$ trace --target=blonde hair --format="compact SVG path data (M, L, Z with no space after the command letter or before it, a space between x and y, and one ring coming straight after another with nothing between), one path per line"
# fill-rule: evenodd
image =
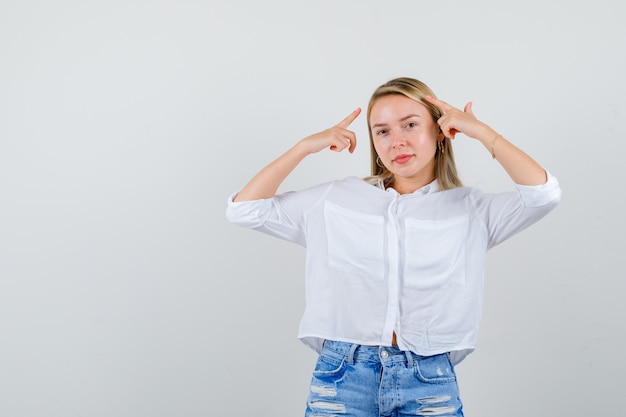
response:
M443 114L440 109L423 98L428 95L436 97L432 90L424 83L413 78L401 77L390 80L376 89L370 99L367 111L367 123L370 140L371 158L371 176L365 178L366 182L376 185L382 181L386 187L393 182L393 173L379 163L379 157L375 149L370 124L370 115L373 105L379 98L390 95L401 95L421 103L427 108L435 124ZM442 147L437 147L435 154L435 177L438 182L440 191L463 186L458 175L450 139L444 138L442 142Z

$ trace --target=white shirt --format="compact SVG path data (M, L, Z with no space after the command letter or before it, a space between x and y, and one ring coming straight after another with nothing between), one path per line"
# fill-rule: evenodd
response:
M297 337L319 353L324 339L367 345L390 346L394 330L399 348L425 356L449 352L453 363L458 363L475 348L483 302L484 265L487 250L539 220L559 203L561 192L557 179L548 173L548 182L538 186L516 186L516 191L489 195L476 188L462 187L439 192L437 180L411 194L400 195L393 189L383 190L353 176L302 190L255 201L233 202L234 194L228 199L226 214L230 221L307 247L305 278L306 305Z

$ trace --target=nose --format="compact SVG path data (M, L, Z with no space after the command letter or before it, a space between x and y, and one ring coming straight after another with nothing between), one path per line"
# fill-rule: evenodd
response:
M391 140L392 147L395 148L406 145L406 141L402 132L394 131L392 131L391 134L392 135Z

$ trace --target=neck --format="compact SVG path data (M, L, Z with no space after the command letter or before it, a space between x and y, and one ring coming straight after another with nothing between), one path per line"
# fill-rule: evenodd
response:
M426 185L431 183L435 179L434 175L431 176L417 179L415 178L395 178L390 186L394 189L400 194L408 194L412 193Z

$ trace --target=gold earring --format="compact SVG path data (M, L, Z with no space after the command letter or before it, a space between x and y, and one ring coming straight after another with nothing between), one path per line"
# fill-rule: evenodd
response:
M442 141L438 141L438 147L441 154L445 154L445 148L443 143L443 139ZM444 139L445 141L445 138Z

